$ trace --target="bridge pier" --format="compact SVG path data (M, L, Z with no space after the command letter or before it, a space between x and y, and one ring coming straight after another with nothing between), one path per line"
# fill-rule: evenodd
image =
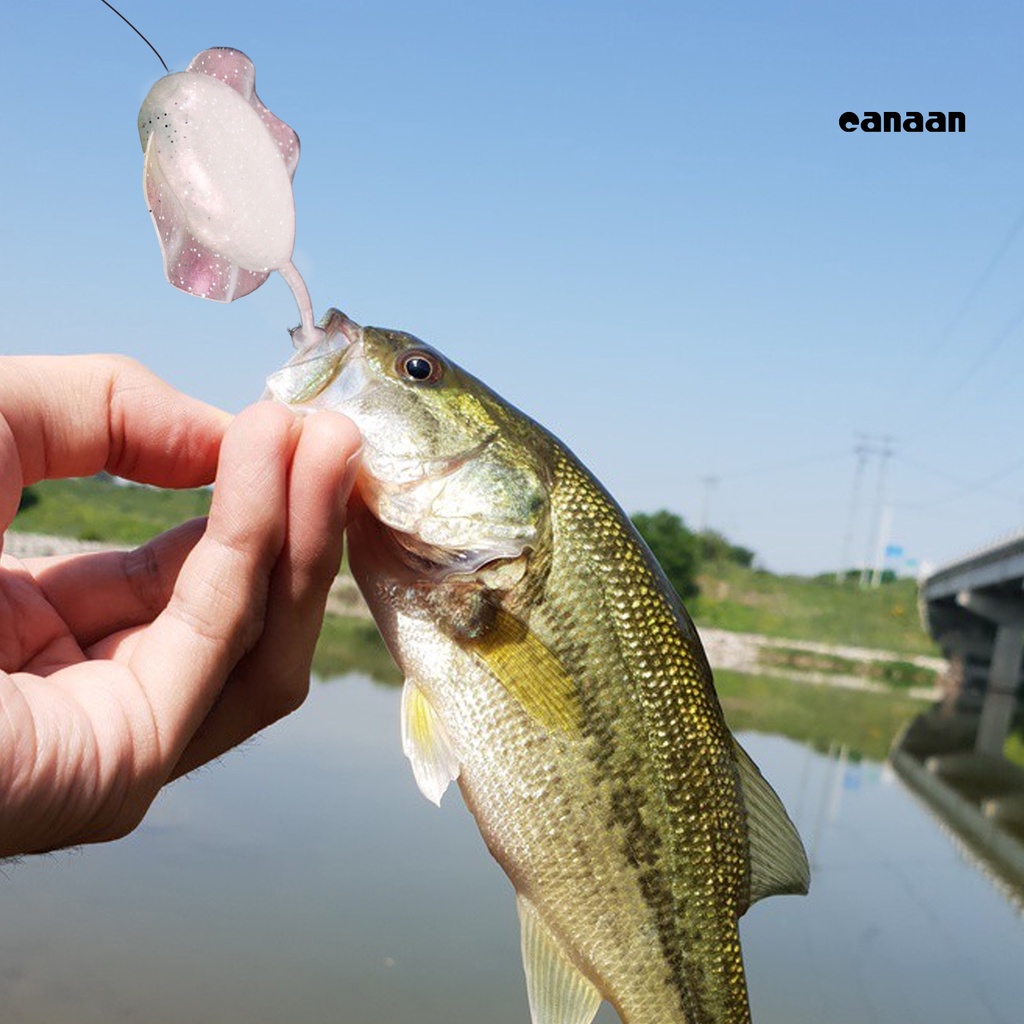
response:
M962 670L962 688L955 698L955 707L969 715L982 710L974 748L981 755L1002 756L1009 730L1024 693L1024 530L943 566L920 582L920 602L925 626L948 658L956 659Z
M987 688L984 699L975 750L1000 756L1012 724L1017 702L1016 692L1024 651L1024 625L1016 626L1002 625L998 627Z
M996 630L975 748L978 753L1001 756L1006 739L1012 724L1017 704L1016 696L1024 657L1024 601L965 590L956 595L956 604L995 624Z

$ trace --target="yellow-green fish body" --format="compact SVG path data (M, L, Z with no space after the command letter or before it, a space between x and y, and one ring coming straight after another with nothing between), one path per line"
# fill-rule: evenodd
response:
M354 418L364 435L364 470L349 530L351 567L406 681L402 709L403 743L422 791L436 802L455 778L490 850L516 887L531 1008L535 1024L589 1024L602 997L614 1005L624 1024L736 1024L750 1020L737 921L752 901L774 892L806 892L808 872L802 845L779 800L727 730L699 639L678 598L622 510L558 440L411 335L356 326L334 310L323 321L328 339L270 379L271 392L298 408L337 407Z

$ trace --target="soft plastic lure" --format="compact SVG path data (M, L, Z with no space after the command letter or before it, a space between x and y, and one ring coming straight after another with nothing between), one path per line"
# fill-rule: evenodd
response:
M279 271L294 295L300 311L301 326L291 334L296 348L304 348L322 339L323 333L315 324L307 287L292 261L295 236L295 208L291 182L299 159L299 136L261 102L255 91L255 66L245 54L232 48L212 48L200 52L183 72L168 74L155 84L143 102L137 123L145 156L144 183L146 199L159 238L167 280L177 288L201 297L227 303L248 294L265 282L273 270Z

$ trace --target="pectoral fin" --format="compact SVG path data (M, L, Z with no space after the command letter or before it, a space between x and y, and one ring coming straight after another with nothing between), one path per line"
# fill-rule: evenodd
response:
M778 796L740 745L734 741L734 749L739 772L747 819L750 863L750 891L748 905L766 896L778 894L804 894L808 891L810 875L806 854L796 829L786 812Z
M438 806L442 797L450 782L459 776L459 764L444 724L421 690L412 679L407 679L403 688L401 712L402 744L405 755L409 758L417 784L426 798Z
M560 661L528 627L512 615L498 608L492 626L480 637L469 642L468 646L532 717L549 729L577 736L581 727L581 710L576 685Z
M522 953L532 1020L532 1024L590 1024L600 1005L601 996L596 987L569 960L558 941L541 918L535 906L524 896L517 894L517 906L521 924Z

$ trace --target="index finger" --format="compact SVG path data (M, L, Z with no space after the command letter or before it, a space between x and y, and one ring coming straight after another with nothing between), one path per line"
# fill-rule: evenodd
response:
M206 531L182 566L170 601L132 650L128 664L145 691L152 716L164 779L209 711L235 664L253 645L262 629L271 572L286 539L287 475L299 433L293 415L281 405L262 401L239 415L227 433Z
M169 487L197 486L210 482L215 472L219 444L231 416L180 393L130 358L98 354L94 356L0 356L0 414L9 429L0 433L0 445L8 447L13 440L15 452L0 452L0 464L20 464L23 487L45 478L92 475L103 470L132 480Z

